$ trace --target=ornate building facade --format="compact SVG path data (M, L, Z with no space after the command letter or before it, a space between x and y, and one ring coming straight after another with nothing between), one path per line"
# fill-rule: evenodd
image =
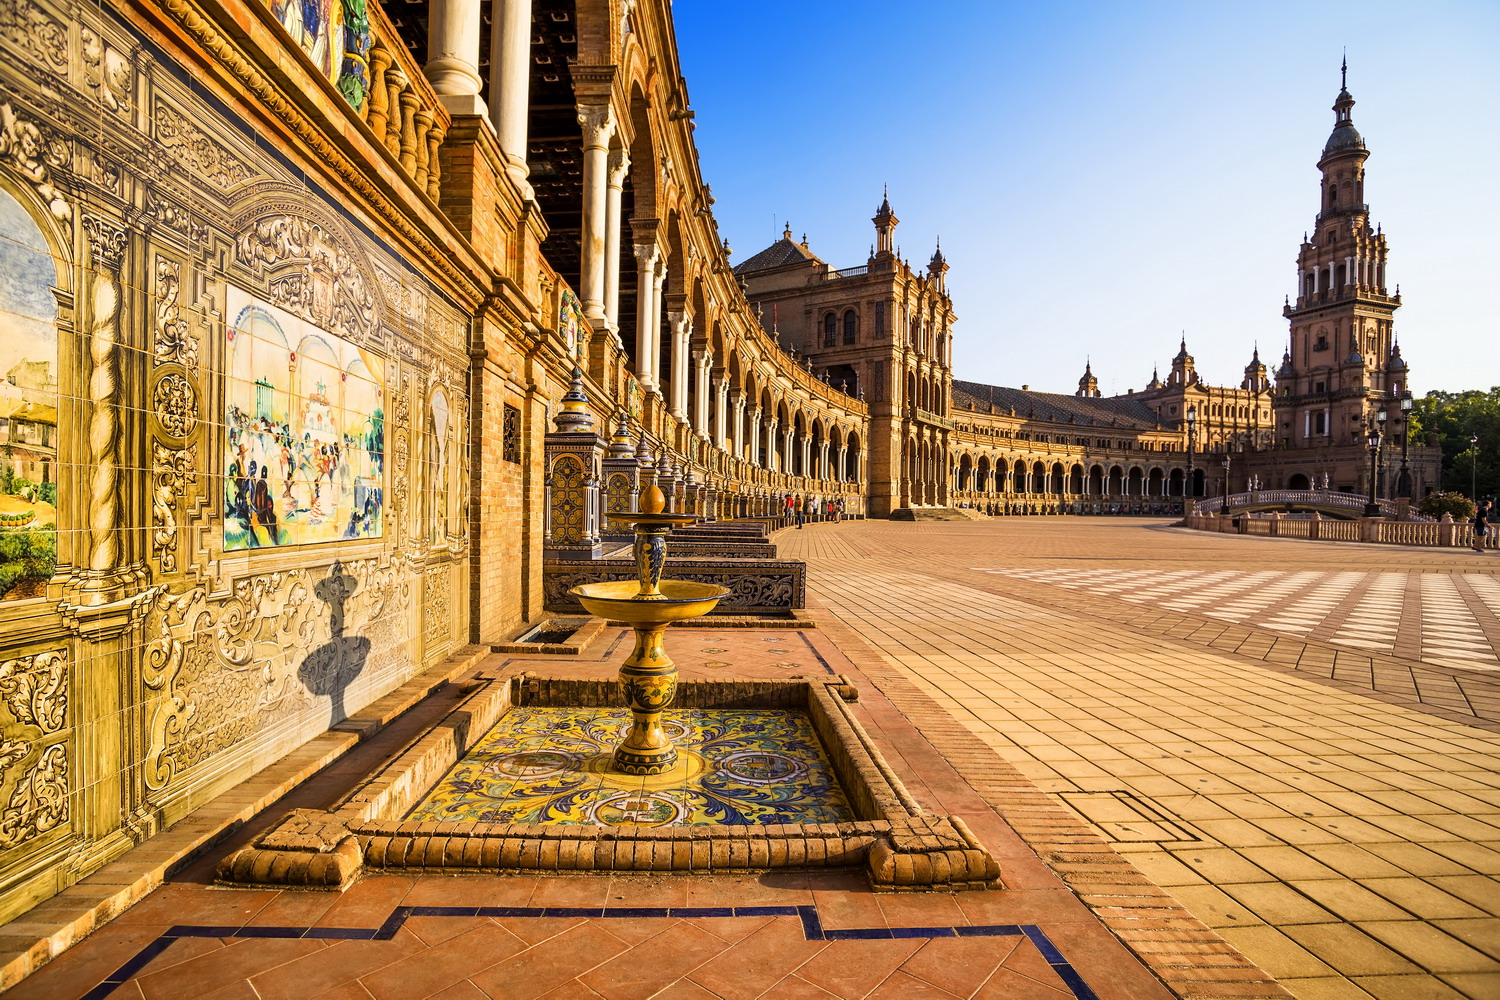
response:
M736 517L778 511L786 494L843 500L853 514L1016 497L1169 497L1183 493L1186 436L1172 407L1232 405L1190 379L1127 400L1055 396L952 382L953 310L940 251L922 271L897 258L889 203L876 213L877 250L864 265L836 272L790 238L733 270L700 170L667 0L442 0L361 4L196 0L80 5L57 0L0 0L0 412L7 437L0 492L0 921L26 910L433 665L509 640L544 616L543 551L585 560L600 548L599 495L611 495L610 462L629 464L629 440L677 470L674 495L705 513ZM1373 282L1334 320L1335 302L1299 301L1293 327L1383 322ZM597 421L583 463L550 432L571 383ZM1310 270L1376 246L1338 201L1328 251L1304 251ZM1218 432L1204 414L1204 441L1259 432L1261 417L1235 416ZM1363 363L1366 406L1388 384ZM1335 150L1333 177L1364 162ZM1324 380L1289 398L1309 409Z

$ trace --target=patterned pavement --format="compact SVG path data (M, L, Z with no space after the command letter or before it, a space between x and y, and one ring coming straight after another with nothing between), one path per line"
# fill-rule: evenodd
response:
M1500 993L1500 684L1495 675L1497 572L1500 566L1467 552L1192 533L1136 519L1029 518L975 522L823 526L776 536L785 556L808 559L814 602L1030 779L1094 828L1142 872L1300 998L1495 999Z
M1472 573L1410 575L1396 572L1239 571L1068 569L990 569L986 572L1148 604L1295 635L1320 638L1337 645L1382 652L1402 651L1429 664L1500 671L1500 585L1492 575ZM1402 635L1403 622L1418 624Z

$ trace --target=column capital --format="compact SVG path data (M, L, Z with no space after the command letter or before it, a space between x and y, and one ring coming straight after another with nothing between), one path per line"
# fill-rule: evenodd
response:
M608 183L611 188L622 188L625 178L630 166L630 158L627 150L623 146L610 151L608 159Z
M691 335L691 327L693 316L691 312L686 310L669 310L666 315L674 337L687 337Z
M654 271L660 250L659 246L654 242L633 244L634 254L639 268L649 272Z
M580 104L576 106L577 120L582 129L585 148L594 147L607 147L616 126L616 122L611 105L606 104Z
M712 351L705 348L700 349L693 349L691 353L695 364L703 368L708 368L712 365L713 357Z
M654 271L654 279L658 284L664 283L667 275L668 267L667 257L665 253L660 253L656 259Z

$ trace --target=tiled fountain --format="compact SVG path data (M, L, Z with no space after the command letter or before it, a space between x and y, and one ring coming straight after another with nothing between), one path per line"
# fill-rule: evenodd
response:
M680 681L663 639L671 623L707 614L728 589L711 584L661 579L669 530L695 520L692 514L665 513L662 493L648 475L637 510L614 518L634 526L637 580L581 584L571 591L591 614L630 626L636 639L615 680L524 674L474 678L471 693L442 721L330 811L297 810L253 844L226 857L218 867L221 882L343 889L363 870L721 873L748 870L864 867L874 888L892 890L991 888L999 868L958 818L927 815L906 790L865 733L851 708L858 691L844 678L767 680L725 679ZM577 378L564 406L583 406Z

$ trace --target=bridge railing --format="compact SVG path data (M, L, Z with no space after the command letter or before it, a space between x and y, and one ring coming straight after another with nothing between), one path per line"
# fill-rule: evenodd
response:
M1447 515L1440 521L1422 520L1418 521L1363 517L1355 519L1325 518L1316 511L1304 516L1279 512L1231 512L1227 515L1201 511L1201 506L1184 520L1187 527L1197 530L1315 540L1376 543L1445 548L1472 547L1474 531L1469 523L1456 523ZM1483 548L1500 550L1500 532L1489 532L1483 540Z
M1227 508L1231 513L1251 507L1282 506L1343 509L1362 512L1368 506L1369 498L1364 495L1315 490L1304 491L1290 490L1255 490L1229 494ZM1413 513L1402 503L1387 498L1376 501L1382 517L1412 520L1429 520ZM1196 510L1201 513L1220 513L1226 509L1225 497L1205 497L1195 502Z

